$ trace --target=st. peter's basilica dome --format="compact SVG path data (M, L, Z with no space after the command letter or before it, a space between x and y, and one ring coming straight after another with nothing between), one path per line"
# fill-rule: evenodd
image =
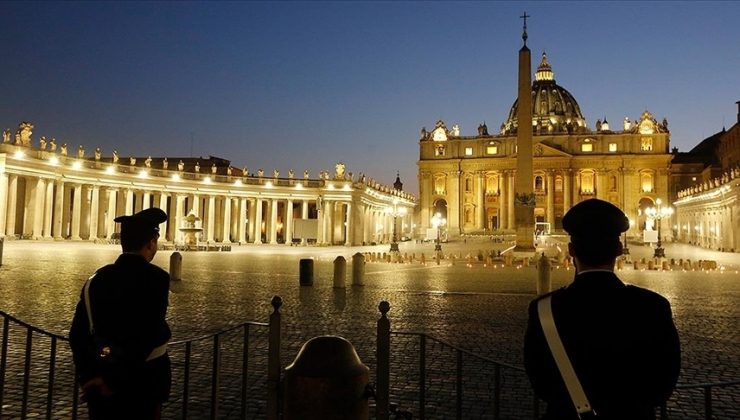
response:
M565 89L557 84L554 79L554 74L545 53L543 53L542 60L537 69L532 89L532 105L533 117L532 121L534 134L578 133L586 130L586 122L574 97ZM518 99L513 105L506 121L501 127L501 134L508 135L515 135L518 124L517 112L518 108Z

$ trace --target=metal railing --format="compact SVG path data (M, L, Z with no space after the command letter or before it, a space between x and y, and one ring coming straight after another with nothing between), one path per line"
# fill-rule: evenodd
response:
M273 309L269 323L248 322L214 333L186 340L170 342L168 348L173 367L173 391L166 409L171 412L180 411L180 418L185 419L190 415L215 419L224 417L245 419L256 415L271 420L278 419L278 392L280 368L280 308L283 299L275 295L271 302ZM0 310L2 320L2 343L0 355L0 418L20 418L37 417L49 419L62 417L76 419L85 408L80 402L79 388L76 381L67 337L45 331L24 322ZM221 406L222 392L239 391L239 397L229 396L229 400L238 400L239 413L223 411ZM196 387L200 390L209 389L207 401L191 401L191 390ZM251 374L253 387L261 388L265 404L260 404L259 398L251 398L249 380ZM253 336L256 330L267 336L261 349ZM250 365L268 366L264 374L249 372ZM255 363L250 360L250 349L261 350ZM224 353L225 346L241 350ZM249 402L254 400L262 407L249 407ZM66 363L57 363L61 353ZM201 352L193 349L206 348ZM222 363L226 357L228 364ZM178 387L182 392L174 392Z
M389 302L381 302L379 308L381 315L377 324L375 417L379 420L387 420L393 412L407 412L420 419L453 413L456 419L477 417L500 418L538 418L541 404L532 392L523 368L484 357L424 333L391 330L388 316ZM281 297L274 296L271 303L273 307L268 323L248 322L214 333L186 340L170 342L168 350L173 364L173 393L166 406L167 418L262 418L277 420L280 415L280 395ZM0 311L2 319L2 340L0 356L0 418L76 418L86 409L80 402L79 388L76 383L67 337L45 331ZM691 409L690 418L714 418L718 391L740 385L740 380L678 385L672 399L660 408L660 419L667 419L674 405L684 413ZM701 403L683 393L699 391ZM405 341L411 349L390 352ZM396 410L391 400L400 403L402 410ZM198 390L196 399L192 396L194 388Z

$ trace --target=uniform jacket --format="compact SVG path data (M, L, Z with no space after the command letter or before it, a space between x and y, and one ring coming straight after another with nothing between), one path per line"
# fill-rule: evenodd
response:
M606 271L590 271L576 276L572 284L551 293L553 314L558 333L586 395L600 419L655 419L654 408L668 399L676 384L680 368L680 346L669 303L665 298L648 290L624 284L614 273ZM544 336L537 312L537 303L541 297L530 303L529 317L524 346L524 360L527 373L536 395L547 403L546 419L577 419L575 409Z
M146 358L154 348L168 342L172 334L165 318L168 304L169 276L166 271L148 262L141 255L124 253L114 263L101 268L95 274L89 289L95 333L123 348L131 367L125 381L103 375L105 382L124 391L133 390L138 394L164 401L168 399L171 375L168 355L147 362ZM91 363L89 327L83 289L70 330L70 341L78 379L80 385L98 374Z

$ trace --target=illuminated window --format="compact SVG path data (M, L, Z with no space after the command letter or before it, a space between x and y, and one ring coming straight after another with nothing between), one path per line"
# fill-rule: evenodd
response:
M615 143L609 143L609 152L616 152L617 150L617 144Z
M486 178L486 193L489 194L497 194L498 192L498 177L496 176L490 176Z
M445 190L446 178L444 175L437 175L439 176L435 176L434 187L436 194L440 194L441 195L445 194Z
M648 193L652 192L653 190L653 177L651 173L643 173L641 176L641 183L642 191Z
M593 144L591 143L583 143L581 146L581 151L584 152L592 152L593 150Z
M652 151L653 149L653 141L651 137L642 137L641 140L641 151Z
M581 174L581 194L593 194L594 190L594 175L593 171L583 171Z
M498 150L498 147L495 145L488 145L486 149L486 153L489 155L493 155L497 154Z
M559 176L558 175L555 179L555 191L557 191L559 192L563 190L563 178Z
M544 184L542 176L536 176L535 179L535 191L543 191L544 187Z
M471 147L466 147L465 150L465 155L468 156L472 156L473 154L473 148Z
M470 177L469 177L465 179L465 191L468 192L472 192L473 188L473 179Z

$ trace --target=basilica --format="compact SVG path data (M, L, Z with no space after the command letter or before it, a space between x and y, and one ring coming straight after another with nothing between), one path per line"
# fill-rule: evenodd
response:
M556 82L555 73L546 54L542 55L531 84L533 177L535 232L547 233L562 230L561 220L566 211L575 204L588 198L598 198L614 203L626 213L631 223L630 236L639 236L644 229L653 229L653 222L647 218L646 209L655 205L659 198L664 203L670 202L670 172L672 156L669 151L670 133L667 120L658 121L646 109L635 119L625 118L617 124L598 119L594 128L589 127L574 96ZM438 121L432 130L422 129L419 142L420 156L418 161L419 193L419 222L422 229L432 227L434 216L445 219L449 235L501 233L511 233L516 229L515 206L515 188L517 176L518 100L513 103L507 119L501 124L497 133L490 134L485 123L479 126L476 135L463 135L457 125L449 129L443 120Z

